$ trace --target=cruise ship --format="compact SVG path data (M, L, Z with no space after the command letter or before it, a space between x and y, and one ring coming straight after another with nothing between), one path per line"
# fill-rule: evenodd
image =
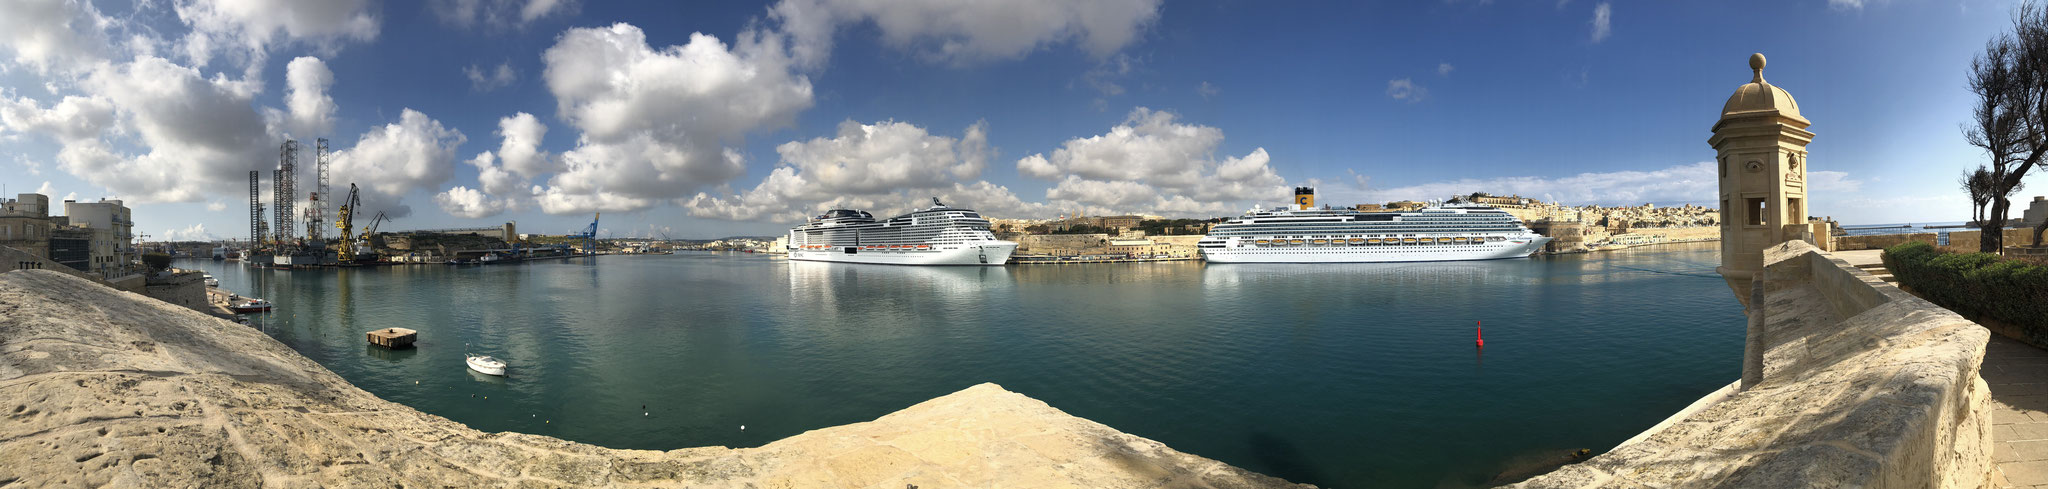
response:
M972 210L948 207L934 197L933 206L884 220L878 220L863 210L835 209L811 219L805 224L789 231L786 247L790 260L911 265L1005 265L1018 243L996 239L990 229L990 222Z
M1337 263L1446 261L1524 258L1538 251L1551 239L1534 233L1513 216L1489 206L1454 202L1407 212L1362 212L1345 209L1314 209L1314 189L1298 187L1294 209L1255 210L1215 226L1196 244L1207 261L1214 263Z

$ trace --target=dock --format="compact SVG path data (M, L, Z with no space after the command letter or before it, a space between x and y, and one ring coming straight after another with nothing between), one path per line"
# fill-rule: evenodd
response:
M370 344L392 349L408 348L412 346L417 336L417 331L403 328L386 328L369 332L365 335Z

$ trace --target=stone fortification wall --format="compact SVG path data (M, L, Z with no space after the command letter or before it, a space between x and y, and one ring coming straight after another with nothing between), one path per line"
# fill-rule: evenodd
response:
M578 487L603 486L736 488L807 487L1076 487L1103 488L1199 487L1240 488L1303 487L1189 454L1076 417L990 383L978 385L866 422L815 430L755 448L696 447L665 451L607 449L533 434L485 433L375 397L252 328L51 271L0 272L0 487Z
M1853 236L1841 236L1836 238L1836 251L1882 249L1908 242L1923 242L1931 244L1937 244L1937 235L1932 233ZM1948 245L1939 247L1946 250L1969 252L1979 251L1981 231L1975 230L1959 230L1950 232ZM2005 229L2003 243L2008 246L2032 243L2032 233L2030 229Z
M1673 226L1669 227L1657 227L1631 228L1625 233L1614 237L1627 236L1651 236L1666 242L1677 241L1690 241L1717 240L1720 236L1720 228L1716 226Z
M1074 234L1070 235L1025 235L1019 241L1019 252L1038 254L1080 254L1100 252L1105 249L1109 236L1105 234Z
M203 272L174 269L157 276L150 276L146 278L143 294L161 301L203 312L209 311L210 307L207 296Z
M1989 332L1956 314L1914 297L1798 240L1767 249L1762 323L1750 338L1760 357L1752 386L1720 392L1607 453L1518 485L1525 488L1740 487L1977 488L1988 483L1992 437L1988 385L1978 376Z

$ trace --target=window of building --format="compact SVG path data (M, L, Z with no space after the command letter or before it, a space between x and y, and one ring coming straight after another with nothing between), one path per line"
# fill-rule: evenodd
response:
M1746 225L1755 226L1761 226L1765 224L1765 199L1753 197L1745 199L1746 219Z
M1785 223L1802 223L1806 221L1803 211L1802 199L1798 198L1788 198L1786 209Z

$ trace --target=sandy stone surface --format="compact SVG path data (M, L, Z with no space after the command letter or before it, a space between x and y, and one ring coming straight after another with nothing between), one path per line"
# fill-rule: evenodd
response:
M815 430L756 448L699 447L665 451L617 450L520 433L486 433L373 396L257 331L196 312L50 271L0 272L0 487L566 487L902 488L993 487L1046 488L1239 488L1306 487L1173 450L1157 442L1123 433L989 383L978 385L867 422Z
M1763 373L1762 382L1660 426L1615 450L1518 485L1524 488L1748 487L1763 488L1826 487L1975 489L1990 484L1994 419L1987 374L1979 376L1990 331L1949 311L1909 295L1842 260L1820 252L1800 240L1767 249Z

